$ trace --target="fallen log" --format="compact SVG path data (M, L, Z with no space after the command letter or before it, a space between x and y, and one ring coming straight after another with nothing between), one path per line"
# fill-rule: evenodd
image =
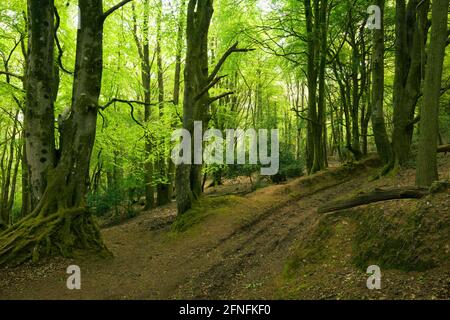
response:
M318 213L327 213L356 207L373 203L391 200L404 199L420 199L430 194L429 190L427 189L415 187L403 187L401 188L395 188L383 190L381 189L375 189L374 191L367 193L363 193L349 199L333 201L323 205L318 208Z
M450 153L450 145L442 145L438 147L438 153Z

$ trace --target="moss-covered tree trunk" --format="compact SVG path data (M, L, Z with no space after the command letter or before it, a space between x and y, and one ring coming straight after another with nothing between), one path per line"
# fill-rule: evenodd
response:
M11 263L15 264L31 259L36 260L43 256L54 255L71 256L79 250L88 250L103 254L108 252L101 239L100 232L86 206L85 198L89 182L89 169L90 159L95 139L98 107L98 99L100 94L102 74L102 59L103 25L105 18L116 9L103 13L102 0L79 0L80 16L80 24L77 36L77 47L71 111L70 115L61 125L59 157L55 159L55 164L46 175L47 183L41 198L36 207L30 215L0 234L0 264ZM30 0L29 11L30 19L33 19L34 11L42 10L35 0ZM53 7L48 3L46 15L53 14ZM41 133L48 127L47 122L38 127ZM29 31L31 38L35 37L35 31L32 27ZM47 112L53 114L53 109L47 109ZM51 122L53 131L54 120L52 117ZM46 50L42 50L42 54L48 54ZM37 45L31 41L31 46ZM52 19L49 23L54 24Z
M425 79L423 105L421 112L420 130L419 149L417 163L416 184L421 187L429 187L433 182L438 180L437 158L438 130L439 102L447 36L447 28L449 0L434 0L432 6L432 20L431 35Z
M396 18L395 73L393 99L394 110L393 119L394 126L392 140L395 161L393 161L392 166L404 165L410 157L410 151L414 128L413 123L417 102L421 94L421 84L424 74L423 70L425 63L425 44L427 39L428 23L427 17L429 9L430 1L409 0L407 4L405 0L396 0Z
M392 151L391 146L387 132L385 123L383 103L384 105L384 53L385 49L384 38L384 4L385 0L377 0L377 5L380 7L382 16L381 21L381 28L373 31L373 43L372 66L372 124L375 141L378 153L384 164L388 164L392 158Z

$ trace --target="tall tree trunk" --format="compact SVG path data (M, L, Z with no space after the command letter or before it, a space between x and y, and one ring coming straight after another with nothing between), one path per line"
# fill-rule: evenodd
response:
M188 130L193 137L194 121L202 121L205 125L207 118L207 109L209 105L209 96L208 92L197 98L204 87L208 85L208 34L213 11L213 0L207 0L201 1L197 0L190 0L188 4L186 38L187 36L187 45L184 78L190 80L185 82L183 113L183 128ZM182 164L178 166L176 174L177 204L179 214L183 214L191 208L194 200L200 196L202 189L202 185L201 174L202 166L191 161L191 164Z
M54 126L54 82L55 77L54 68L54 0L28 0L28 56L25 87L26 93L26 103L24 123L26 149L28 172L30 179L31 208L35 208L42 197L47 184L47 172L55 166L56 160Z
M173 93L173 102L176 108L180 103L181 73L182 54L184 42L184 32L186 1L181 0L181 3L179 9L178 25L177 36L177 42L175 64L174 84ZM174 176L176 168L171 158L168 161L169 165L168 169L169 183L170 183L169 190L169 199L172 199L173 189L175 177Z
M164 72L163 68L162 45L162 0L159 0L158 4L157 23L157 34L156 55L157 63L158 85L158 98L159 114L161 121L164 113L164 101L165 97L164 86ZM157 185L157 205L160 206L167 204L170 200L169 197L169 185L166 181ZM168 172L167 173L166 156L164 150L163 151L160 156L158 160L158 169L160 177L164 179L164 181L167 176ZM164 141L161 141L160 149L164 149Z
M444 60L446 43L448 34L447 29L449 0L434 0L432 4L432 21L430 47L429 47L424 88L423 106L421 112L419 149L417 162L416 185L422 187L429 187L433 182L438 180L437 158L438 128L439 102Z
M393 97L394 111L393 120L394 128L392 138L392 142L395 159L394 163L396 167L405 164L409 158L414 128L413 122L417 102L421 93L421 82L423 79L423 70L425 63L425 45L427 38L428 23L427 16L429 9L430 1L409 0L407 4L405 0L396 0L396 33L395 56L395 72Z
M373 43L372 66L372 124L376 147L379 155L384 164L388 164L392 158L392 153L391 146L386 129L383 104L384 104L384 53L385 49L384 38L384 6L385 0L377 0L377 4L381 10L381 28L373 30Z
M10 224L11 210L10 206L12 202L11 201L14 197L15 182L17 175L17 167L20 162L20 158L18 160L14 150L17 143L16 136L18 132L18 119L19 111L17 111L14 120L13 127L11 133L9 148L5 142L5 147L2 159L2 177L0 209L0 229L2 225L7 226ZM7 156L7 164L6 168L3 168L3 161L6 161L5 156ZM16 160L16 165L13 166L14 160Z
M217 76L223 65L231 54L235 52L244 52L251 51L251 49L239 49L237 42L225 52L209 75L208 46L208 37L209 29L213 12L213 0L190 0L188 4L186 36L187 40L186 57L184 74L185 82L183 108L183 128L190 132L193 137L194 130L194 122L198 121L203 123L203 130L206 130L209 120L209 116L210 112L209 108L212 103L233 93L229 92L211 98L208 91L224 77ZM177 205L179 214L183 214L191 208L194 200L198 198L202 192L202 165L194 162L194 143L192 143L192 158L190 164L182 164L177 167L176 173Z
M314 1L314 16L310 0L304 0L305 10L306 26L308 37L307 43L308 49L307 79L308 85L308 120L307 157L308 173L314 173L323 169L323 160L321 156L323 154L322 141L322 132L318 130L322 127L319 123L319 118L317 108L317 90L318 72L320 61L319 51L320 45L319 39L320 31L319 26L320 20L319 11L319 1Z
M142 20L142 39L139 38L137 28L137 19L133 3L133 21L134 25L133 34L141 62L141 75L142 85L144 92L144 100L145 104L144 117L144 121L148 124L151 120L152 116L151 107L151 69L152 63L150 60L149 37L149 25L148 27L149 19L149 13L150 7L149 0L144 0L144 12ZM144 170L145 192L145 210L148 210L154 207L155 203L155 199L153 181L153 176L154 166L152 161L149 160L153 149L153 144L151 134L146 130L145 135Z
M327 139L326 116L326 98L325 100L326 90L325 74L327 61L326 56L328 41L327 43L328 34L328 23L327 19L328 11L328 0L322 0L320 3L320 19L318 28L320 33L320 49L318 52L320 56L319 63L319 69L318 78L319 82L318 99L318 107L317 130L320 136L320 143L317 148L317 169L322 170L328 166L327 155Z

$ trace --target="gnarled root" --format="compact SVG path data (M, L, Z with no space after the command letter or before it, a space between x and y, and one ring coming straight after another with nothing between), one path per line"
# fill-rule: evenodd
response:
M78 251L86 251L93 252L101 256L110 256L111 254L102 242L100 231L93 218L86 208L75 208L71 209L61 209L54 213L45 216L38 214L33 214L14 225L0 234L0 265L17 265L29 260L36 261L44 257L60 255L64 257L73 257Z

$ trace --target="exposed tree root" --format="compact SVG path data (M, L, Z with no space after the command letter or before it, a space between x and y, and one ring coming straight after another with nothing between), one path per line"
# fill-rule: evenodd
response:
M424 197L430 194L430 190L416 187L405 187L403 188L398 188L383 190L377 189L369 193L364 193L350 199L334 201L319 207L318 212L321 213L326 213L340 210L347 209L378 202L390 200L401 199L419 199Z
M102 241L99 229L90 213L83 208L61 210L47 216L39 215L32 215L24 219L11 227L0 234L0 265L17 265L29 260L36 261L44 257L60 255L64 257L72 257L79 251L85 251L94 252L102 256L110 256L111 254L104 245Z

